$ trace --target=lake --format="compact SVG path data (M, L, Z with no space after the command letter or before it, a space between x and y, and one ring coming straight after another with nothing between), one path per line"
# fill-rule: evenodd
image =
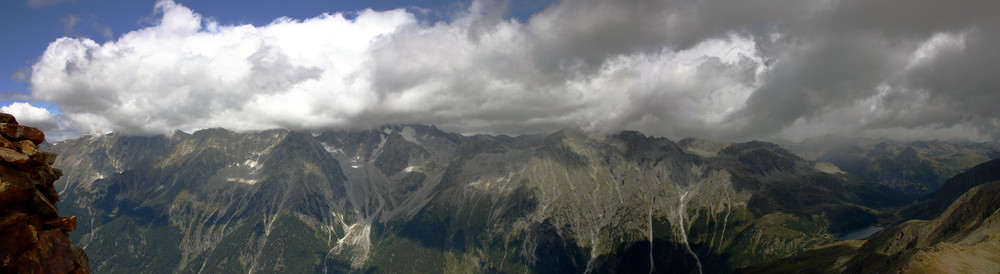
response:
M884 229L883 227L875 226L871 226L864 228L850 232L839 235L838 238L844 240L858 240L865 239L874 234Z

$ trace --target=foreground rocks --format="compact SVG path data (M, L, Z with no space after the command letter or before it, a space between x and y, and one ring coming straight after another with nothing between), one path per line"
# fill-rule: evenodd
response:
M56 158L54 154L42 152L36 146L44 141L44 133L36 128L19 125L12 115L0 112L0 273L90 273L87 256L81 248L72 245L68 233L76 229L76 220L74 216L60 217L56 203L60 198L52 183L63 174L60 170L50 167Z

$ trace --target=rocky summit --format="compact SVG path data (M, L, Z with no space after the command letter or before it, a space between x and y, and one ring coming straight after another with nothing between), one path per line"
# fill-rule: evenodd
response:
M62 174L61 170L50 167L56 160L56 154L40 151L37 146L45 140L44 132L36 128L19 125L14 116L0 112L0 195L0 273L90 273L87 255L84 250L71 244L69 233L77 228L77 219L73 216L61 217L56 203L60 198L53 184Z

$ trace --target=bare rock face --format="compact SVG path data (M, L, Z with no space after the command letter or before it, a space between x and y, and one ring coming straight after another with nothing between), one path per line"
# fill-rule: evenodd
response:
M87 256L81 248L72 245L68 233L76 229L76 220L74 216L60 217L56 203L60 199L52 183L63 174L60 170L50 167L55 158L55 154L40 152L36 145L44 141L44 133L36 128L19 125L12 115L0 112L0 273L90 273Z

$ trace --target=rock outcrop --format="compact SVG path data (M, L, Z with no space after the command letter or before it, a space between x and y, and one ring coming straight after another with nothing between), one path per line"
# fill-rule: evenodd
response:
M60 200L53 184L62 174L61 170L50 167L56 160L56 154L39 151L37 146L44 141L44 133L36 128L19 125L12 115L0 112L0 273L90 273L87 256L81 248L72 245L68 233L76 229L76 216L60 217L56 202Z

